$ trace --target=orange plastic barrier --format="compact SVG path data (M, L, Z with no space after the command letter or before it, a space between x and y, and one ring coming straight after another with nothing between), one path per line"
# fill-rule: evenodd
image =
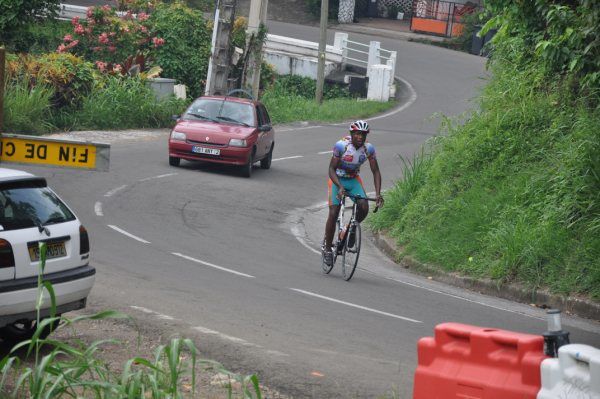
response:
M447 27L447 22L433 19L413 17L411 23L411 30L421 32L431 33L441 35L446 35Z
M444 323L435 327L435 337L421 338L418 343L418 366L415 373L413 399L535 399L541 385L540 364L546 357L543 352L544 341L542 336L532 335L455 323Z

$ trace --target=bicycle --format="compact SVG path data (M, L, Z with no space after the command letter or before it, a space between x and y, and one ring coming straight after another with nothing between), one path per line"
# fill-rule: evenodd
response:
M342 255L342 273L344 280L349 281L352 277L355 271L359 258L361 246L361 228L360 223L356 221L356 213L359 199L365 199L369 201L378 201L374 198L357 196L350 194L345 194L340 201L341 205L339 214L336 223L336 229L337 233L331 249L333 253L333 258L331 266L326 264L323 250L322 253L322 269L325 274L329 274L335 265L338 256ZM345 202L347 197L353 200L352 211L348 222L344 223L344 213L346 209ZM374 207L373 213L377 213L378 207ZM326 244L323 241L322 250Z

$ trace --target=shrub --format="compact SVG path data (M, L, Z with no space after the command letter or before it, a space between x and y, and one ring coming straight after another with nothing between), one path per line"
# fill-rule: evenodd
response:
M151 15L149 22L153 27L155 33L166 41L163 45L155 51L155 63L163 68L163 76L173 78L186 85L190 96L198 96L204 88L210 55L211 33L201 12L190 8L180 3L175 3L170 5L159 4Z
M152 127L165 127L171 124L171 115L182 113L188 102L170 97L162 101L157 100L152 89L145 84L144 80L138 77L125 78L108 76L104 83L96 88L83 102L81 110L76 113L76 127L82 129L118 129Z
M7 50L16 53L46 53L55 51L58 46L62 43L64 36L72 30L70 23L66 21L47 19L38 23L28 25L22 28L18 35L14 35L6 45Z
M50 102L53 93L52 89L41 85L31 87L27 81L14 81L6 85L6 90L4 102L4 131L18 133L41 134L51 130L52 126L48 122L51 107Z
M314 99L316 91L316 81L310 78L297 75L280 75L275 80L269 91L278 96L297 96L308 99ZM323 93L323 99L330 99L344 97L351 97L346 87L335 84L325 83Z
M53 92L51 102L52 106L56 108L67 106L77 106L90 91L94 81L94 69L92 64L71 54L63 54L52 53L39 56L24 55L16 56L9 56L7 64L7 80L16 82L21 81L26 82L30 87L41 85L51 87Z
M22 28L31 24L36 21L40 21L49 18L56 17L60 0L2 0L0 3L0 43L8 43L13 37L18 37Z

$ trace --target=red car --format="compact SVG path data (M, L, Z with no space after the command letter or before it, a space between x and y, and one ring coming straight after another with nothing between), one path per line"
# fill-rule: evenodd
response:
M267 110L263 104L252 99L224 96L205 96L197 99L193 102L183 115L176 117L177 122L170 135L168 144L169 150L169 165L174 166L179 166L181 160L211 162L238 166L243 176L250 177L254 163L260 161L261 168L270 169L274 145L274 131Z

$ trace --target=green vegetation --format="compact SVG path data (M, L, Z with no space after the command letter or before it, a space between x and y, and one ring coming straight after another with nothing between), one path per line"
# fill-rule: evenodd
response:
M152 26L156 35L164 39L164 44L154 51L154 63L163 69L163 76L175 79L186 85L190 96L197 97L202 93L207 72L210 55L211 35L212 30L208 26L201 11L193 10L179 3L172 4L159 4L153 12L148 21Z
M24 28L37 22L57 15L60 1L58 0L2 0L0 3L0 45L10 42L10 40L19 36Z
M226 375L229 380L226 387L229 399L234 395L232 380L240 387L234 392L244 398L261 398L261 392L257 375L242 376L225 370L218 362L198 359L198 350L191 339L174 338L166 345L161 345L156 348L153 359L134 357L117 367L102 360L101 355L104 347L120 343L110 339L96 341L90 344L79 341L69 343L42 337L56 325L58 329L72 327L85 320L100 320L112 318L129 318L126 315L110 310L87 316L81 316L71 319L55 316L56 303L52 284L42 279L46 256L46 243L40 243L40 267L38 271L37 329L32 338L15 345L7 356L0 360L0 398L17 398L48 399L68 397L79 398L129 398L133 399L146 398L154 399L196 397L198 373L202 371L214 370ZM51 303L51 317L40 319L40 309L44 293L49 296ZM33 365L27 365L16 355L24 353L26 357L33 356Z
M576 6L552 4L542 1L519 3L496 0L488 2L501 28L495 40L491 65L493 76L481 96L478 109L463 122L446 120L444 124L447 135L435 138L412 162L406 162L404 176L386 195L387 205L370 220L374 228L388 230L411 256L445 270L507 282L521 283L531 288L547 288L556 293L585 295L600 301L600 129L599 39L592 27L598 27L600 12L583 0ZM524 16L535 20L519 21Z

